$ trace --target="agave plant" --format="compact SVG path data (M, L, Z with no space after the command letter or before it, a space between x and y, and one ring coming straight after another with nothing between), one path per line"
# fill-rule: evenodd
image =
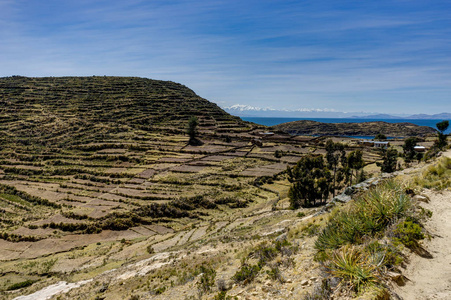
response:
M327 266L331 275L342 279L341 284L342 286L346 285L351 290L358 293L362 292L366 288L370 286L377 285L381 282L377 269L379 265L371 263L373 260L368 254L360 250L357 246L347 245L332 252Z

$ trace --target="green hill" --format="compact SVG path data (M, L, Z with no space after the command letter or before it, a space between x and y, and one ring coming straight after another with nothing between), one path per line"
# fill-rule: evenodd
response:
M2 143L14 142L25 144L59 145L64 146L108 139L125 132L130 133L137 130L152 131L168 131L182 133L185 129L187 120L192 116L198 116L201 129L219 130L223 127L230 129L236 127L241 129L246 124L238 118L232 116L220 109L217 105L202 98L186 87L178 83L131 77L55 77L33 78L15 76L0 78L0 129L4 136Z

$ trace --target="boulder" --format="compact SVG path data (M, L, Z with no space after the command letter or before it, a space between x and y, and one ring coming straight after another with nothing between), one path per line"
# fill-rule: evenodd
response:
M430 199L426 196L422 195L416 195L411 198L415 201L419 201L422 202L429 203Z
M345 195L351 195L357 192L354 186L350 186L346 188L344 192Z
M350 196L345 193L338 195L335 197L334 197L332 201L338 202L345 203L351 200L351 196Z

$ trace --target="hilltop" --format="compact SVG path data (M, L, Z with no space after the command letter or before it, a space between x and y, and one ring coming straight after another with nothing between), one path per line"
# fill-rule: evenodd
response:
M187 87L177 83L133 77L53 77L33 78L14 76L0 78L0 128L7 138L1 141L7 143L12 140L22 143L36 143L48 145L67 145L102 141L120 134L142 131L165 131L183 133L188 119L192 116L198 117L201 128L212 132L225 126L229 132L233 127L247 127L243 121L225 112L215 104L200 97Z
M410 123L405 122L401 123L391 123L379 121L375 122L351 123L324 123L306 120L300 120L302 121L297 121L285 123L274 126L274 129L287 133L295 135L346 136L374 136L380 133L392 137L419 136L429 136L434 134L437 132L433 128L425 126L420 126Z

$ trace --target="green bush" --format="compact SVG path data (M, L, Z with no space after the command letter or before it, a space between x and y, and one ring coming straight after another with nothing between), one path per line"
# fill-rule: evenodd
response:
M237 300L238 298L237 296L233 297L231 296L227 296L227 292L225 291L220 291L214 298L214 300Z
M236 283L240 283L247 284L251 282L257 275L261 269L261 267L257 265L251 265L243 264L240 269L236 272L232 278Z
M422 233L422 228L417 224L411 221L405 220L397 225L397 227L394 232L395 235L398 240L407 247L410 248L414 248L418 246L418 241L422 239L426 236Z
M214 284L215 283L216 271L211 267L206 265L202 265L200 266L200 270L201 276L200 274L200 279L197 284L198 288L201 293L209 292Z
M36 281L31 280L27 280L25 281L13 284L6 289L8 290L15 290L30 286Z

